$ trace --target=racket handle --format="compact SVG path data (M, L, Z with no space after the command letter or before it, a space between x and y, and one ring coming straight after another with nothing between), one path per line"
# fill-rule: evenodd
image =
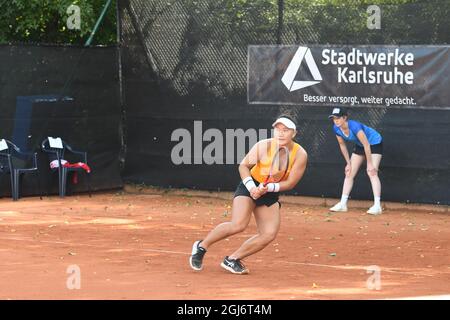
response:
M268 187L267 193L268 192L279 192L280 186L280 184L278 183L264 183L259 186L261 189L261 185L265 186L263 187Z

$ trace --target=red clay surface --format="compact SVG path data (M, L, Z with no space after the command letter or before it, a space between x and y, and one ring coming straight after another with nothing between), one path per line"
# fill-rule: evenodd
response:
M51 197L47 198L24 198L15 203L7 198L0 199L0 299L334 299L375 299L450 294L450 215L444 212L387 210L382 216L370 216L360 209L341 214L330 214L326 207L284 203L282 209L282 225L277 239L262 251L246 259L245 263L251 271L250 275L240 276L229 274L219 266L222 259L257 231L253 218L247 231L215 244L207 253L203 272L196 272L190 269L188 261L193 241L200 239L217 224L230 219L230 201L213 198L174 195L170 193L161 195L127 194L120 191L86 196ZM380 267L381 290L367 289L368 274L366 268L373 265ZM79 266L81 273L81 289L67 289L68 276L67 268L72 265Z

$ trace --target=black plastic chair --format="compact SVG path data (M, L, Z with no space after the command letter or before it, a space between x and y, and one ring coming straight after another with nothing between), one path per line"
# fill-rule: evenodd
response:
M20 178L22 174L26 173L37 172L37 184L39 192L40 198L42 200L38 167L37 166L37 153L24 152L20 150L20 148L10 141L5 139L6 144L7 148L0 151L0 173L9 173L11 181L12 197L15 202L19 199L20 183Z
M75 168L65 167L61 164L61 160L69 160L65 159L66 151L78 157L77 162L82 162L87 164L87 152L74 150L72 147L62 140L62 148L54 148L50 146L49 140L47 137L41 144L42 151L48 153L50 162L56 160L58 161L58 167L50 170L54 172L58 171L59 191L59 196L63 198L66 194L67 188L67 177L69 172L82 172L86 173L87 177L86 181L89 194L89 197L91 197L91 193L90 174L82 168Z

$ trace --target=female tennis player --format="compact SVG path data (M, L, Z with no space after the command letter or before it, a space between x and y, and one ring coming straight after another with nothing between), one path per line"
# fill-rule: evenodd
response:
M274 131L274 138L262 140L255 144L239 165L239 172L242 180L235 191L232 208L232 217L230 222L226 222L217 226L202 240L194 242L190 259L190 265L195 270L202 270L203 257L211 245L230 236L244 231L249 223L253 211L258 229L258 233L243 243L236 251L225 257L221 265L225 269L234 274L246 274L250 271L242 264L243 259L265 248L277 235L280 225L280 213L279 192L286 191L294 188L303 176L307 162L307 153L301 146L293 141L296 134L296 126L292 118L282 115L273 123Z
M347 212L347 201L353 186L354 179L365 158L367 163L367 173L370 179L371 184L374 197L374 205L366 212L373 215L377 215L382 213L381 200L381 183L378 174L378 169L381 161L383 149L382 137L377 131L354 120L349 120L347 111L343 108L334 108L329 118L333 120L334 124L333 128L342 154L346 162L345 173L345 177L341 199L337 204L330 209L330 211L339 212ZM349 153L345 141L350 141L355 143L352 155L349 158Z

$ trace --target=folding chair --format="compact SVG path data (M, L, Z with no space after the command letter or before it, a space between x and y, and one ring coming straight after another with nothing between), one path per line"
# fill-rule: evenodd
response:
M12 142L8 140L0 139L0 173L10 173L12 197L15 202L19 199L20 183L20 178L22 174L36 172L37 174L37 183L40 199L42 199L39 175L37 164L37 153L24 152Z
M82 162L87 165L87 152L74 150L73 148L60 138L55 138L49 137L41 143L41 147L44 152L48 153L50 162L56 161L57 165L57 168L51 168L52 172L58 171L59 191L59 196L63 198L66 194L67 188L67 179L68 173L73 172L84 172L88 175L86 181L89 194L91 198L91 191L90 174L80 167L64 167L64 160L67 161L64 157L68 155L66 152L70 153L74 155L78 158L76 162Z

